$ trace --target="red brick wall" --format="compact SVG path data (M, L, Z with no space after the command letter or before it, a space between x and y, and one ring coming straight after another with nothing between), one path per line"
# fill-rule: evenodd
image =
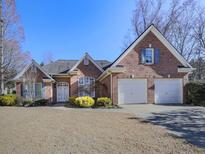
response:
M23 83L19 82L16 82L16 92L17 96L21 96L21 84Z
M51 101L52 103L53 99L53 92L51 91L53 91L52 87L52 83L45 83L45 90L46 88L45 93L45 99L47 99Z
M77 76L75 76L71 77L70 83L71 87L70 92L71 90L71 95L69 96L77 96L78 94L78 79L83 76L87 76L92 77L96 79L98 78L101 73L101 71L90 61L89 60L89 65L84 65L83 62L80 63L77 68L78 69Z
M178 73L177 70L179 65L182 65L172 54L157 38L151 31L149 34L145 36L143 40L125 57L120 61L119 65L123 65L126 69L125 73L119 74L113 74L113 101L116 105L118 102L118 92L117 94L118 88L118 79L126 78L130 78L131 74L135 78L145 78L147 79L148 87L148 103L154 103L154 79L157 78L168 78L168 74L172 78L183 78L186 74L182 73ZM148 48L150 43L151 44L153 49L154 48L159 48L160 50L160 63L158 64L148 65L144 65L140 64L140 53L142 48Z
M111 98L111 75L108 75L107 77L102 80L98 83L99 87L99 96L102 97L106 97L104 96Z

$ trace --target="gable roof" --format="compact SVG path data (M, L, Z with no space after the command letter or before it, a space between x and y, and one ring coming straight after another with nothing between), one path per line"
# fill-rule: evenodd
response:
M34 60L32 59L31 63L26 66L23 70L16 75L16 78L15 76L13 80L19 80L29 68L33 65L35 65L47 78L53 80L51 81L55 81L41 66Z
M81 62L86 58L90 60L102 73L104 71L102 67L101 67L92 59L90 55L86 52L84 56L71 68L69 72L74 71Z
M135 41L120 55L109 67L113 67L117 66L122 59L131 51L132 51L135 46L150 32L152 32L163 44L181 63L184 67L188 67L192 69L192 67L184 58L176 49L173 45L169 42L168 41L156 27L153 24L149 26Z
M55 74L68 73L74 66L75 65L80 61L78 60L58 60L54 62L52 62L50 63L43 66L42 66L45 71L50 74L53 75ZM93 60L96 64L102 68L102 69L108 65L112 63L106 60Z
M47 70L45 71L52 75L54 74L58 74L63 73L68 71L76 64L78 60L58 60L54 62L52 62L50 63L43 66L42 66L44 70Z

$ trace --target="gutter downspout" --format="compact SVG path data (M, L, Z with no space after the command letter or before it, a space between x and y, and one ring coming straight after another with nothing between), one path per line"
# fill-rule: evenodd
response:
M110 90L111 88L111 99L113 103L113 77L111 72L110 76L111 84Z

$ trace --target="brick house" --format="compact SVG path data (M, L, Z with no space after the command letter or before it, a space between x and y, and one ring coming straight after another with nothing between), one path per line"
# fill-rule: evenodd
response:
M26 83L28 77L26 77L27 72L33 72L35 78L32 83L35 93L31 96L49 99L53 102L62 102L67 101L69 96L83 96L87 95L93 97L106 96L112 98L114 104L150 103L162 104L169 103L183 103L183 89L184 85L188 80L188 76L194 69L163 36L152 24L112 63L105 60L93 60L87 52L81 60L59 60L46 65L42 67L34 61L15 77L17 94L23 97L28 97L30 87Z

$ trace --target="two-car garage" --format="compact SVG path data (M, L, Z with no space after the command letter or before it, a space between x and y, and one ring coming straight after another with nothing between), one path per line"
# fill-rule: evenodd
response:
M150 97L148 94L148 88L147 79L118 79L118 103L121 104L130 104L147 103L148 97ZM155 104L178 104L182 103L183 99L183 86L182 79L173 79L167 78L169 79L154 79L154 84L153 88L154 92L154 100Z

